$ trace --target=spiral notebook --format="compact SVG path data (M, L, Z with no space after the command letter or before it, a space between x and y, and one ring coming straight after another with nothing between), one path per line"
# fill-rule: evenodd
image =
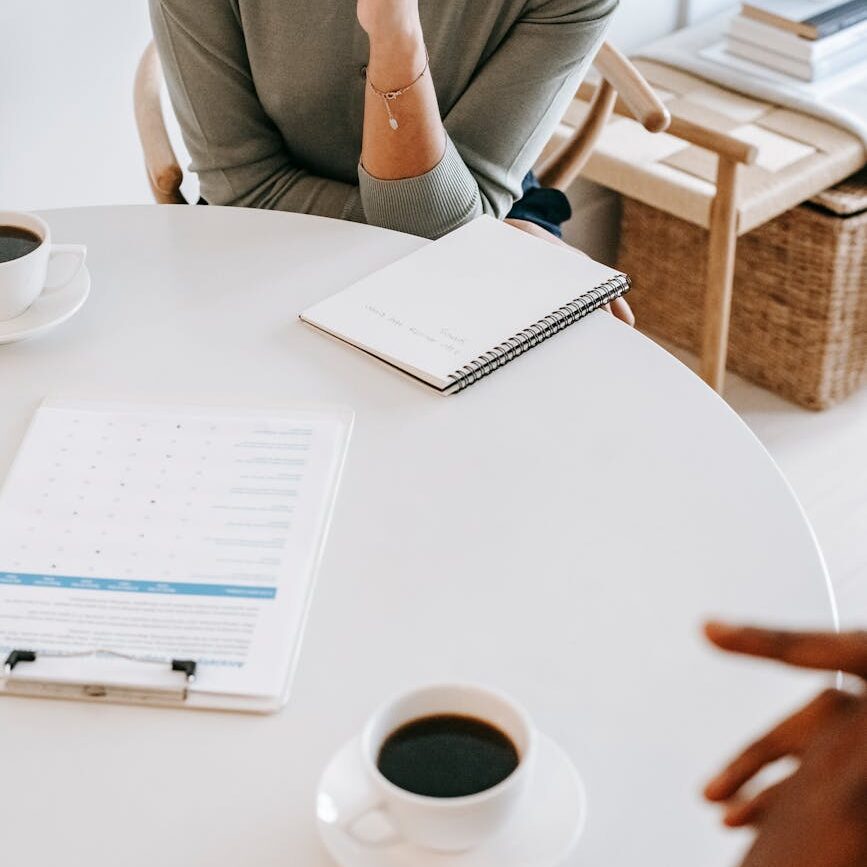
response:
M383 361L445 394L458 392L627 291L630 283L625 275L569 249L549 243L484 215L300 313L301 320Z

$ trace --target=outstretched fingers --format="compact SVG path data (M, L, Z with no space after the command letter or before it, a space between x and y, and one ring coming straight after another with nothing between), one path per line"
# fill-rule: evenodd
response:
M839 633L790 631L731 625L717 622L711 622L705 625L706 636L720 648L737 653L777 660L800 667L828 670L841 670L867 679L867 631L858 631Z
M759 792L756 796L748 800L728 805L722 821L729 827L739 827L751 825L759 825L776 799L789 782L789 779L785 779Z
M812 737L832 719L849 710L858 700L852 695L842 691L830 689L823 692L803 708L786 719L762 737L751 744L706 785L704 794L711 801L724 801L732 797L765 766L787 755L800 755Z

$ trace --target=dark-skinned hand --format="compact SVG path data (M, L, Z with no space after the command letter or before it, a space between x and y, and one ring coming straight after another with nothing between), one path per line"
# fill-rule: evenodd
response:
M732 827L753 825L757 837L742 867L867 867L867 697L863 688L867 677L867 632L833 633L794 632L708 623L704 632L714 644L727 651L770 659L805 668L847 672L862 680L854 691L828 689L750 745L705 786L705 797L725 805L724 823ZM795 757L800 764L788 778L746 798L743 794L744 787L765 766L785 757Z

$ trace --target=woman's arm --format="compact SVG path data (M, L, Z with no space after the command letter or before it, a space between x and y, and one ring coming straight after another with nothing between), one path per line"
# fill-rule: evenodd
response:
M151 20L171 99L192 159L191 167L199 176L203 196L211 203L293 211L347 219L364 220L358 186L314 175L293 164L278 130L264 112L254 87L241 26L231 2L174 3L167 0L150 0Z
M361 163L369 173L380 179L412 178L427 172L442 160L445 147L445 134L429 68L418 10L418 0L358 0L357 11L359 22L368 34L370 46L365 104ZM402 89L411 84L404 94L389 102L390 113L383 98L371 86L382 92ZM393 116L396 129L390 124Z
M391 103L400 128L392 130L381 98L367 87L363 149L359 174L361 195L366 218L369 223L435 238L486 212L503 219L521 193L521 180L532 167L568 105L598 45L618 0L536 0L483 64L464 93L440 122L433 82L437 69L429 70L415 86ZM358 18L370 37L369 81L380 90L403 87L417 76L424 63L423 35L418 20L417 0L358 0Z

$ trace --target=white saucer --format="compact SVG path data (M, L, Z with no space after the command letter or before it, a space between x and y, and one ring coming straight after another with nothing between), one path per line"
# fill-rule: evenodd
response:
M84 265L70 282L58 289L44 289L30 307L14 319L0 321L0 344L15 342L31 338L41 334L68 320L81 308L89 295L91 284L90 273Z
M537 762L525 796L514 817L498 835L470 850L454 854L433 852L402 841L386 846L366 846L344 831L342 825L348 811L363 798L369 787L357 737L342 747L327 766L320 780L317 795L317 824L325 847L340 867L485 867L554 867L561 864L574 848L583 829L586 812L586 797L583 783L567 754L548 737L539 734Z

